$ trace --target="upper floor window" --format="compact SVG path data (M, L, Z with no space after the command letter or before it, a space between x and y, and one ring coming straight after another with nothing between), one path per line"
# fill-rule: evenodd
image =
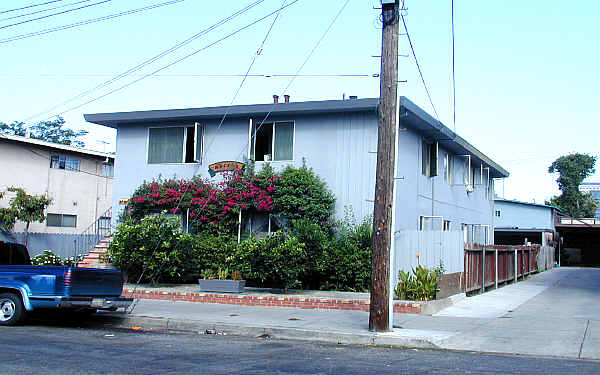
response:
M202 163L204 148L204 127L197 123L193 126L183 127L173 127L149 128L148 137L148 164L179 163Z
M102 164L102 170L101 172L103 177L114 177L114 165L112 164Z
M453 163L453 159L451 154L450 153L446 153L444 159L444 178L446 182L450 185L452 185Z
M293 160L294 150L294 141L295 125L293 121L268 123L263 123L251 121L250 128L250 138L249 140L250 148L249 159L256 161L276 161Z
M422 174L429 177L438 176L438 167L437 163L438 155L438 143L429 143L423 140L422 145Z
M68 156L52 154L51 159L50 168L59 169L69 170L74 171L80 171L80 159Z

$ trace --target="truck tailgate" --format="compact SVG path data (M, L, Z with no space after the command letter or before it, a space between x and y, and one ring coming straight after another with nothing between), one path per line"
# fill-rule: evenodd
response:
M100 269L76 268L71 268L71 275L70 296L120 296L122 292L123 282L120 271Z

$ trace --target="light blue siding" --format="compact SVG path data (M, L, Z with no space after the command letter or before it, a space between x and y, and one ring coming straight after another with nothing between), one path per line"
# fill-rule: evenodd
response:
M359 220L372 214L374 193L376 157L377 139L377 113L367 111L310 115L293 115L273 117L269 121L295 121L294 161L269 162L277 170L289 164L300 166L304 158L307 165L323 178L336 197L336 214L339 219L343 217L345 207L351 207ZM492 225L493 201L488 200L486 194L487 184L475 187L473 192L467 193L464 184L450 185L444 181L443 159L446 151L440 143L438 177L428 177L421 174L421 135L409 129L399 132L397 176L405 178L397 181L396 229L418 230L419 216L442 216L451 222L451 230L461 230L461 224L479 224ZM208 178L207 168L210 163L226 160L236 160L244 162L247 157L249 117L229 119L217 130L218 120L202 121L206 129L205 136L206 153L203 164L147 164L148 125L128 125L117 128L117 158L115 165L114 207L121 207L118 200L129 198L135 189L145 180L149 181L161 174L163 178L189 178L196 174ZM184 123L156 123L149 126L194 126L194 121ZM259 123L263 118L256 118L254 123ZM263 163L257 162L257 170Z
M500 228L537 229L554 230L553 215L553 209L554 208L510 201L495 200L495 211L500 211L500 216L494 216L495 223L495 227Z

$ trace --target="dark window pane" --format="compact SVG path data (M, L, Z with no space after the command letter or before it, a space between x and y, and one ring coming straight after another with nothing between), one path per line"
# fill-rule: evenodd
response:
M75 215L62 215L62 227L76 227L76 220L77 216Z
M60 227L61 225L61 215L55 214L47 214L47 226L56 227Z

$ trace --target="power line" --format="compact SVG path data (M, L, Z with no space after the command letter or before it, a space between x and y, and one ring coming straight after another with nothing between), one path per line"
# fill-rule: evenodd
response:
M81 0L83 1L79 1L72 3L66 4L54 7L28 13L25 13L18 15L0 19L0 23L2 21L6 21L12 19L19 18L27 16L46 12L57 9L63 8L74 5L87 2L94 1L92 0Z
M130 75L146 66L179 49L220 26L226 23L264 1L265 0L257 0L252 3L228 16L209 27L195 34L183 41L178 43L154 56L133 67L94 87L86 90L44 111L35 114L23 120L23 122L27 121L52 111L75 100L88 95L113 83L121 79Z
M0 44L1 44L32 37L69 29L93 23L107 20L144 11L185 1L186 0L172 0L169 1L140 8L126 11L101 17L82 21L71 24L56 27L25 34L22 34L0 40Z
M257 58L261 53L265 43L269 36L287 0L282 0L282 8L280 8L275 17L254 56L245 75L235 93L231 101L230 106L233 104L253 66ZM204 153L209 149L225 119L228 114L229 108L228 108L216 129L210 144L203 152ZM132 291L131 294L133 296L143 276L148 268L148 266L145 266ZM184 193L182 194L175 208L176 212L178 210L183 200ZM197 164L192 177L193 179L197 174L200 164ZM205 209L208 202L205 202L202 207L199 208L200 211ZM154 254L157 250L160 242L158 242L153 251ZM130 311L134 310L137 304L137 299L136 301ZM162 268L165 262L163 261L158 268ZM192 225L196 220L197 219L192 219ZM187 217L188 221L188 228L189 226L189 217ZM296 0L292 4L298 1Z
M427 96L431 105L433 109L438 122L440 122L438 113L434 104L431 97L430 92L427 85L422 72L419 62L414 49L413 45L405 20L404 14L400 13L402 21L411 50L416 65L422 82L424 86ZM404 9L404 2L403 0L401 9Z
M70 9L60 12L54 13L47 15L27 20L3 26L0 27L0 29L3 29L20 25L38 20L44 19L55 16L60 15L79 10L97 5L98 5L112 1L113 0L104 0L99 2L86 5L76 8Z
M243 77L247 75L243 74L206 74L184 73L179 74L155 74L154 77L183 77L181 78L188 77ZM327 77L363 77L378 78L380 73L367 74L341 73L339 74L303 74L295 75L298 77L312 77L316 78ZM55 77L76 78L91 77L112 77L112 74L40 74L35 76L38 77L46 77L50 78ZM295 76L294 74L289 73L287 74L248 74L247 77L266 78L283 78ZM0 76L8 76L13 77L17 76L30 77L34 76L29 74L0 74ZM127 76L138 77L143 76L140 74L130 74Z
M210 149L216 138L216 134L221 127L225 120L225 119L229 112L230 108L234 103L237 97L249 75L251 70L255 63L257 58L261 55L263 48L275 24L279 17L281 10L279 10L276 15L260 45L255 53L251 62L239 86L236 91L219 124L211 141L206 149L206 151ZM283 0L280 6L284 6L287 0Z
M170 67L195 55L227 39L275 14L275 13L292 5L300 0L296 0L250 23L219 39L214 42L207 45L164 66L153 71L137 79L97 97L76 106L70 108L58 114L59 116L63 114L79 108L96 101L130 86L144 79Z
M16 11L30 8L39 6L46 5L52 3L63 1L64 0L54 0L52 1L45 2L43 3L35 4L19 8L12 9L4 11L0 11L0 14L2 14Z
M326 29L309 53L303 62L292 77L286 87L282 90L281 95L285 94L296 78L304 67L308 62L314 53L331 29L345 8L348 4L350 0L346 0ZM273 103L270 108L268 112L254 132L254 134L251 134L250 142L253 142L257 132L263 125L270 115L277 104ZM236 160L242 157L245 150L249 145L245 145L242 149Z
M456 97L455 74L455 37L454 30L455 32L454 21L454 0L451 0L451 27L452 49L452 81L453 113L453 120L454 132L456 132Z

